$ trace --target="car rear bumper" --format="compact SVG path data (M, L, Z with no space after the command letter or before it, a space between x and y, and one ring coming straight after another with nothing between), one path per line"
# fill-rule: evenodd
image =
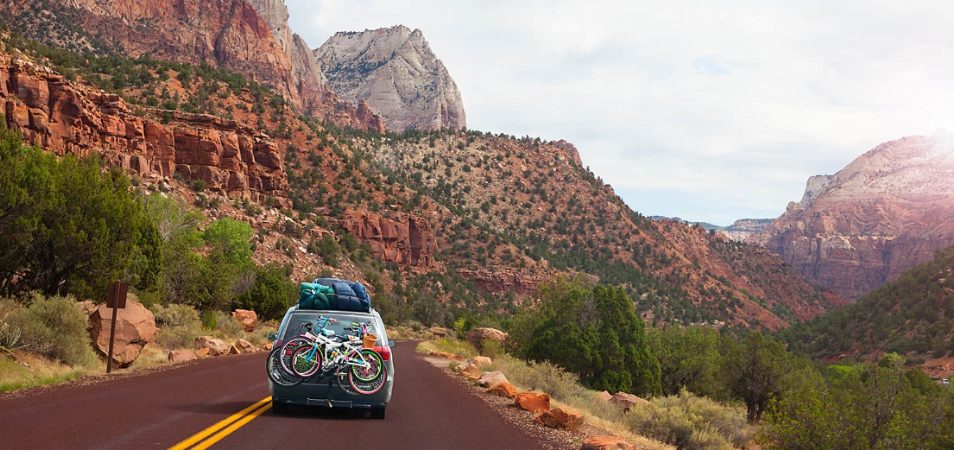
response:
M307 382L294 386L287 387L274 384L269 379L269 387L273 400L282 403L298 405L350 408L363 408L382 407L387 405L391 398L393 380L390 376L383 388L377 393L370 395L358 395L352 394L342 389L333 380L329 386L328 378L323 379L316 383Z

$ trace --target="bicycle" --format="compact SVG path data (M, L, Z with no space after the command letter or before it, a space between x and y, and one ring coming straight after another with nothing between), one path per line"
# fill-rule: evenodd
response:
M352 323L352 327L345 329L356 333L342 337L336 336L334 331L326 328L329 323L337 323L337 319L320 317L316 320L317 330L315 334L311 333L315 328L309 323L301 324L306 330L303 334L291 339L283 345L277 360L286 373L296 380L303 380L313 377L320 371L325 375L333 375L340 386L346 391L369 396L379 391L384 385L387 378L387 369L381 356L374 349L366 348L363 341L364 337L369 335L370 324ZM347 377L347 388L341 381Z

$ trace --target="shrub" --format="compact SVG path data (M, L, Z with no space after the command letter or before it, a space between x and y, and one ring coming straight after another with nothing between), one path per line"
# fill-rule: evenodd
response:
M214 331L217 336L227 338L233 338L243 336L244 332L243 326L235 320L227 313L220 311L213 311L213 315L215 319Z
M198 311L187 305L171 304L166 306L156 305L151 308L156 317L157 324L160 328L156 342L168 348L191 348L194 344L195 338L202 334L202 325Z
M341 249L339 245L331 235L325 235L320 240L314 241L309 246L309 252L317 253L327 264L333 267L337 266L338 261L341 251Z
M9 298L0 298L0 349L11 350L17 348L21 334L21 330L9 323L12 316L23 308L14 300Z
M750 430L747 425L745 410L740 407L723 405L704 397L697 396L683 389L678 395L654 398L646 408L631 408L625 417L628 424L635 432L676 446L681 449L701 449L742 447L750 438Z
M196 179L191 182L191 186L192 190L196 192L200 192L200 193L204 191L206 187L206 183L204 180L200 179Z
M504 352L503 348L500 342L491 339L487 339L483 341L481 348L481 354L488 357L495 358L503 354Z
M62 297L58 296L46 298L38 294L33 294L30 306L13 313L9 320L10 326L20 329L22 333L21 344L29 350L73 365L88 365L96 361L87 329L89 319L76 305L73 297Z
M297 292L296 285L288 279L288 271L285 267L275 264L264 266L256 267L254 284L251 290L239 296L233 304L235 308L255 310L262 319L281 319L289 306L295 300Z

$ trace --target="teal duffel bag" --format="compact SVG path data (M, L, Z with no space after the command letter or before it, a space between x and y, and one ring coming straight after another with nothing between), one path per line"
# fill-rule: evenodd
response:
M316 283L300 283L299 309L329 309L331 305L331 301L335 293L334 288Z

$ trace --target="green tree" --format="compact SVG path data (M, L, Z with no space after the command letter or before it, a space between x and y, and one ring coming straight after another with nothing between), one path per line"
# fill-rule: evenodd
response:
M228 264L238 266L250 266L253 252L251 242L254 232L249 223L228 218L224 218L213 222L206 228L202 238L210 247L210 259L219 259Z
M137 255L156 255L158 242L150 237L152 226L143 212L142 204L131 190L128 177L116 168L103 173L97 158L78 159L71 155L57 159L34 148L23 146L18 136L6 130L0 130L0 221L3 248L0 252L0 272L3 276L2 287L6 292L36 289L50 295L70 292L80 297L101 297L109 280L120 278L137 284L154 282L156 267L148 262L136 264Z
M730 396L727 387L727 375L725 371L726 355L732 353L737 343L733 338L721 336L717 330L709 327L691 327L683 328L671 326L665 329L652 332L651 337L654 352L660 361L662 390L664 395L677 395L683 387L696 394L719 399L726 399Z
M643 324L635 313L631 300L621 288L602 286L592 286L582 279L559 278L540 287L540 305L525 311L517 321L513 335L518 355L533 360L549 361L579 375L583 383L595 389L634 392L640 394L655 394L661 391L658 362L649 347Z
M758 332L752 332L745 337L740 346L732 352L726 366L726 371L732 375L729 381L729 387L734 395L745 402L747 409L747 416L749 421L758 421L768 405L779 394L780 378L788 371L790 357L783 344Z
M768 448L791 449L881 449L914 448L934 449L951 448L954 439L954 392L937 385L917 369L904 368L904 359L897 355L889 354L876 364L866 364L854 366L831 366L822 372L807 364L783 376L781 395L769 408L760 439Z

